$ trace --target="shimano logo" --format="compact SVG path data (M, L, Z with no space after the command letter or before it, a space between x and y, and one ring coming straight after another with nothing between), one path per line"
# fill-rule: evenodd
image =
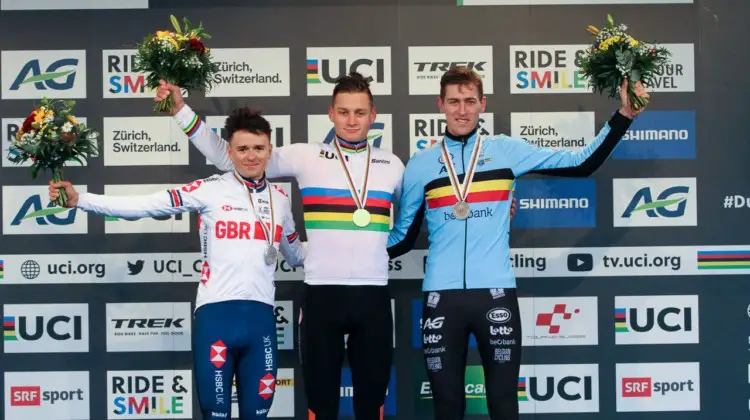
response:
M519 200L520 209L589 209L589 200L586 198L535 198L533 199L523 199Z
M648 141L651 140L668 140L672 141L679 140L689 140L689 131L684 129L680 130L672 129L670 130L629 130L623 135L622 140Z

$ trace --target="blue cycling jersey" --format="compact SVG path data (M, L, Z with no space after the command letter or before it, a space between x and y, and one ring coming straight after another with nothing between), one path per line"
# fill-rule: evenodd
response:
M410 159L405 169L399 213L389 237L389 255L393 258L408 251L414 244L424 217L427 223L429 244L423 291L488 288L516 288L516 281L510 261L509 236L509 213L515 179L527 173L577 177L589 176L606 160L633 121L617 112L586 147L574 151L562 149L558 150L537 147L520 138L501 135L482 137L474 175L465 200L469 206L468 218L461 220L453 213L453 207L457 202L439 144L419 152ZM469 166L477 136L477 129L462 138L446 134L445 140L459 183L463 182L465 172Z

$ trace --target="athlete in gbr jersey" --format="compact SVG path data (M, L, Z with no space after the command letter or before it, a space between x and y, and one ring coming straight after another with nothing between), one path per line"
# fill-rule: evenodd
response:
M50 199L57 199L59 186L65 188L69 198L67 205L97 214L132 219L170 215L185 212L197 212L199 216L200 245L203 262L201 276L197 289L193 354L199 402L205 419L231 418L233 377L237 376L240 418L266 418L273 400L277 368L277 339L274 307L277 255L280 250L291 267L303 266L306 251L297 237L288 194L266 180L264 172L271 149L269 124L261 115L240 107L227 120L226 128L230 138L229 155L236 167L234 171L193 181L181 187L139 196L108 196L90 193L77 194L69 182L50 184Z
M334 127L330 143L311 138L309 143L296 143L276 148L266 172L269 178L294 177L300 189L307 241L304 282L300 301L299 348L310 420L334 420L338 418L341 370L346 351L354 386L354 413L357 420L380 419L390 377L393 347L393 324L390 295L388 290L389 258L386 246L391 224L391 205L399 195L404 166L402 161L390 151L369 146L367 136L376 115L369 84L361 75L354 73L337 79L328 115ZM163 84L157 93L156 100L162 100L172 94L176 105L175 119L194 145L220 170L231 171L234 163L227 158L226 143L181 99L179 87Z
M486 99L482 92L482 79L472 70L460 66L442 75L439 104L446 117L448 132L441 143L414 155L406 165L400 211L389 239L389 252L394 258L410 250L424 214L429 232L429 248L423 285L422 326L424 360L428 375L436 420L463 419L465 409L464 380L469 334L474 334L483 365L489 417L493 420L517 420L519 415L518 381L522 347L521 316L518 309L515 277L510 257L508 212L516 179L524 174L537 173L559 176L587 177L602 165L618 143L637 113L630 108L626 94L621 95L621 107L586 146L578 150L556 150L537 147L520 138L503 135L480 136L477 129L479 116L485 109ZM636 91L639 96L648 95L640 89Z

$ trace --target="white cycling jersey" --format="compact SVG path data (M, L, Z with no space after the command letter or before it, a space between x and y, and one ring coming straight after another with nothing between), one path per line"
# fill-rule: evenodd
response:
M230 300L253 300L273 305L275 296L275 276L276 264L267 264L264 259L264 253L269 244L261 222L265 223L269 233L273 213L273 247L280 252L291 266L298 267L304 263L305 253L295 229L289 198L286 192L264 180L256 183L245 181L233 172L192 181L180 188L139 196L107 196L81 192L77 206L87 212L125 218L137 218L170 215L190 211L199 213L200 244L203 260L202 272L196 299L196 309L205 304Z
M386 285L389 279L387 242L392 223L392 206L399 198L404 167L403 162L388 150L370 147L370 172L368 178L365 208L371 215L371 222L362 228L353 224L353 214L357 207L334 145L321 142L300 143L274 148L266 172L268 178L295 177L301 192L307 242L305 268L305 282L314 285ZM233 171L234 167L227 154L228 143L204 123L189 106L185 105L175 116L176 121L194 144L220 171ZM367 148L349 148L340 142L341 150L350 172L354 189L360 188L365 174Z

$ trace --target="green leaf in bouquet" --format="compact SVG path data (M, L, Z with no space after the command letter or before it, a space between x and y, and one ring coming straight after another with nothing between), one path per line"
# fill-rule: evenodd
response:
M639 70L637 69L632 69L629 76L630 81L633 82L641 81L641 74Z
M170 19L177 34L182 34L182 32L179 23L177 19L174 15L170 15Z
M188 35L191 29L191 25L192 26L188 18L187 17L183 17L184 31L185 34Z
M610 15L612 14L607 14L607 21L608 25L610 28L614 28L614 21L612 16Z

